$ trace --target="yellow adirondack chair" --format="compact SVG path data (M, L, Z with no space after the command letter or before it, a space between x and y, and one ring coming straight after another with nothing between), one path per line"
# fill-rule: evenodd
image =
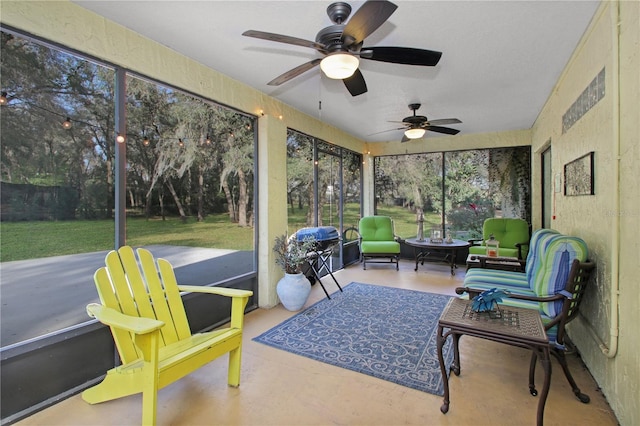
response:
M102 304L89 304L86 309L89 315L110 326L122 364L108 371L102 382L84 391L81 396L87 403L94 404L142 392L143 396L142 421L144 425L156 423L157 390L176 381L225 353L229 353L228 372L228 385L239 387L244 310L252 291L225 288L178 285L171 264L164 259L157 259L157 265L151 253L144 249L137 249L141 270L131 247L123 246L119 250L108 253L105 260L106 266L96 271L94 278ZM231 297L231 321L229 327L204 333L191 334L181 297L180 292L198 292Z

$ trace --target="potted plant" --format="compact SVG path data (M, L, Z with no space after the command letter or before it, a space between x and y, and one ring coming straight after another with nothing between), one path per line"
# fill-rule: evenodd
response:
M281 302L285 308L291 311L296 311L301 309L306 302L311 290L311 285L309 281L302 272L302 268L307 264L307 254L315 248L316 240L313 236L307 236L303 241L299 241L293 236L282 235L275 238L273 249L276 256L276 264L281 267L285 274L283 278L279 280L276 290Z

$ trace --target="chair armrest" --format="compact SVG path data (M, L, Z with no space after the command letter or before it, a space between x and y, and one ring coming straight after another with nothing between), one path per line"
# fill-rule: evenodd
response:
M247 298L253 295L253 291L219 287L196 286L192 285L179 285L178 289L183 292L202 293L218 295L228 297L238 297Z
M151 333L158 330L166 324L162 321L148 318L137 317L126 315L112 308L107 307L100 304L94 303L87 305L86 309L89 316L98 319L101 323L139 335Z
M482 244L477 244L483 241L483 239L470 239L466 241L473 245L471 246L476 245L480 245Z
M525 241L525 242L516 243L515 246L518 250L518 258L521 259L523 258L522 253L522 247L524 246L528 246L530 245L529 241Z
M543 296L545 297L521 295L502 289L505 293L507 298L517 299L530 301L545 302L550 302L567 298L572 298L566 296L567 292L563 290L551 296ZM470 298L474 297L486 290L482 289L478 289L467 287L457 287L455 290L456 294L462 295L464 292L469 293ZM498 288L500 286L495 286Z
M231 328L242 330L243 328L244 316L244 310L248 301L249 297L253 295L253 291L219 287L196 286L186 285L179 285L178 288L180 291L218 295L232 298L231 307L231 319L230 324Z

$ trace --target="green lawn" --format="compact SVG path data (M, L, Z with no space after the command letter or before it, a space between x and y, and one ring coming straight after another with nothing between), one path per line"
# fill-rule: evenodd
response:
M417 233L417 218L415 213L407 209L400 206L378 206L378 214L381 215L389 216L393 219L395 227L396 235L405 238L415 237ZM289 205L289 228L288 232L292 235L296 230L306 226L306 209L292 211ZM360 216L358 204L346 204L344 214L344 229L352 227L357 229ZM429 233L432 225L437 225L441 223L440 215L433 213L426 213L424 216L424 230L425 234ZM323 215L323 224L335 226L340 222L336 212L332 216L329 209L326 206Z
M0 222L0 262L109 250L114 247L115 232L113 220L79 220L50 222L39 221L27 222ZM244 228L229 223L227 214L208 215L206 220L200 223L190 218L185 224L176 218L161 219L127 218L127 244L134 246L142 246L160 244L239 250L253 250L253 228ZM396 206L378 208L378 214L387 215L393 218L397 235L404 238L415 236L417 231L416 216L412 211ZM289 234L306 225L306 212L298 211L289 216ZM345 228L357 226L359 215L359 205L347 205L345 213ZM431 223L439 223L439 215L425 215L425 233L430 229ZM329 218L329 212L325 212L325 225ZM336 225L339 219L333 218Z
M397 206L378 206L378 214L381 215L389 216L393 219L396 235L402 238L407 238L416 237L417 233L417 217L415 213L407 209ZM425 213L423 227L425 235L429 235L432 226L440 226L441 222L441 218L440 215L433 213Z
M0 222L0 258L2 262L114 249L115 232L113 220L78 220L50 222L37 221L31 222ZM160 219L127 218L127 244L138 246L161 244L240 250L253 250L253 228L244 228L229 223L227 214L208 215L204 222L199 223L191 218L185 224L176 218L169 218L164 221Z

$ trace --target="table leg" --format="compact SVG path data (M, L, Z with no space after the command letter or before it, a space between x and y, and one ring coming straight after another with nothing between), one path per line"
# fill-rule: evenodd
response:
M456 274L455 273L454 269L456 266L456 250L454 249L452 249L451 254L451 274L452 276Z
M538 356L535 350L533 350L530 362L529 377L529 390L532 396L537 396L538 394L537 390L535 386L535 370ZM469 297L472 298L471 294Z
M549 391L551 379L551 365L550 354L548 345L546 345L539 351L541 352L540 357L542 366L544 370L544 383L538 406L537 413L537 426L542 426L543 424L544 409Z
M457 376L459 376L461 369L459 351L459 340L461 336L460 334L452 333L453 346L454 350L454 359L453 363L449 369Z
M415 266L414 272L418 270L418 266L419 256L418 249L414 247ZM422 253L421 249L420 251L420 255Z
M446 370L443 354L443 346L449 333L443 335L443 327L439 325L437 333L437 346L438 358L442 376L444 392L444 397L442 406L440 407L440 411L444 414L448 413L449 407L449 391L448 376Z

